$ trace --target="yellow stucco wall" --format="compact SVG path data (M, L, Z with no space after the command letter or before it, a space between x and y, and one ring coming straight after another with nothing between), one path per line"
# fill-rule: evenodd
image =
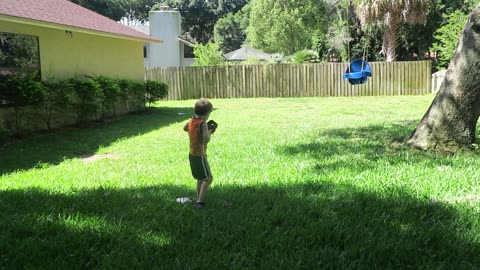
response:
M42 27L3 21L0 20L0 32L16 33L37 36L39 40L42 79L53 77L60 78L70 77L76 75L102 75L117 78L140 80L144 80L144 73L143 42L101 36L83 33L73 32L71 36L63 30Z

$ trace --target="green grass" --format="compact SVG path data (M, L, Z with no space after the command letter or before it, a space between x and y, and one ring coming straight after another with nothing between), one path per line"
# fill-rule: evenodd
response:
M476 151L451 155L412 149L396 142L409 136L432 101L432 96L399 97L324 98L211 100L215 108L210 117L220 124L209 145L209 159L215 179L207 196L207 209L199 211L174 201L176 197L194 196L195 183L190 174L188 162L188 138L182 127L191 115L194 100L161 102L156 109L82 130L73 129L54 134L43 134L0 147L0 269L410 269L480 269L480 160ZM81 158L97 154L110 154L109 158L86 162Z

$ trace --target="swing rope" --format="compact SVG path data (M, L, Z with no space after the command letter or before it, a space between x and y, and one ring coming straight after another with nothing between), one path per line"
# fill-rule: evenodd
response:
M366 26L365 37L365 42L363 51L362 60L361 70L363 73L364 68L364 64L367 56L367 52L369 44L369 40L370 32L371 28L369 23L368 22ZM347 5L346 6L346 14L347 28L349 34L350 32L350 28L349 21L350 15L349 17L350 11L350 0L345 1L349 4ZM348 63L352 63L351 62L350 39L347 43L347 53ZM351 68L349 64L348 67L348 72L351 73Z
M370 33L371 28L369 24L367 22L366 29L365 42L364 47L362 59L362 66L361 71L365 70L364 69L364 64L366 60L368 47L369 43L369 39Z
M350 4L350 0L346 1L348 4L346 7L346 14L347 28L349 36L350 36L350 27L349 22ZM347 42L347 53L348 63L352 62L351 61L350 50L350 37ZM349 63L348 66L348 72L351 73L351 68Z
M353 85L358 84L362 84L367 82L367 77L371 77L372 75L371 69L366 59L368 51L369 43L370 30L371 30L370 24L367 23L364 32L364 37L363 52L362 59L351 60L351 51L350 44L351 40L350 33L350 14L351 0L345 0L346 16L346 25L349 37L346 46L347 57L348 63L347 68L343 76L343 80L348 79L348 82ZM339 12L340 20L343 13ZM358 45L362 46L360 41Z

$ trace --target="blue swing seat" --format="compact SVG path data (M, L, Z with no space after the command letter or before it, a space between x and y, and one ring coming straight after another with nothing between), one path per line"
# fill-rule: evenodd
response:
M348 66L343 76L343 79L348 79L349 83L353 85L366 83L368 78L372 76L372 73L371 68L366 60L360 59L356 59L351 62L349 68Z

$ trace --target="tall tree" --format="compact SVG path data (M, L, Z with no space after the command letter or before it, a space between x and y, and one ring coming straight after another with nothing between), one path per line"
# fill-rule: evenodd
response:
M383 38L382 53L385 55L388 62L396 60L396 49L398 45L398 29L402 22L411 23L424 23L426 18L425 14L427 9L429 0L357 0L353 0L357 10L357 13L362 25L384 23L385 29Z
M218 20L215 25L214 30L214 40L219 46L222 52L225 53L238 49L242 46L246 38L246 30L248 26L248 22L250 10L250 5L246 4L241 10L234 14L230 13L223 17Z
M120 21L125 14L125 12L123 0L70 0L70 1L79 5L111 19L116 21Z
M277 52L287 54L291 54L304 49L311 49L314 35L311 33L326 33L328 28L328 6L324 0L285 0L281 1L275 0L255 0L251 2L252 7L250 17L249 25L247 29L247 42L253 47L272 53Z
M198 43L206 44L213 39L214 27L218 19L229 13L236 13L251 0L169 0L163 0L160 5L167 5L177 9L180 13L182 17L182 29L185 35L188 36Z
M443 83L437 95L420 122L410 137L409 142L412 146L423 149L438 149L452 151L465 147L475 142L476 125L480 114L480 90L478 83L480 75L480 5L470 14L464 29L454 55L450 63Z
M124 16L122 19L122 23L129 25L137 25L145 23L149 17L149 13L156 4L158 4L159 0L118 0L122 2L122 6L124 10Z
M111 18L112 20L119 21L127 25L136 25L141 24L147 21L149 16L149 12L155 4L157 4L162 0L68 0L82 6L95 12L107 17Z

